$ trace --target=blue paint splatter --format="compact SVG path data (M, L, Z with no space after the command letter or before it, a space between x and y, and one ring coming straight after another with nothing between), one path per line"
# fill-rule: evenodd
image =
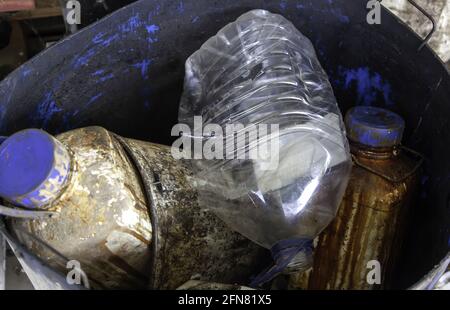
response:
M391 85L386 81L384 81L380 74L376 72L372 72L368 67L364 67L353 69L345 69L341 67L339 69L339 76L338 85L343 87L345 90L349 90L355 84L358 96L357 101L357 105L364 105L369 106L375 104L379 94L384 98L384 103L388 106L392 106L393 102L391 99Z
M196 24L194 23L198 22L199 18L199 16L195 16L191 21L192 24Z
M141 25L142 27L142 22L140 19L139 14L136 14L128 19L128 21L120 25L119 26L120 31L124 33L133 32L135 32Z
M92 76L99 76L104 74L105 70L104 69L100 69L98 70L93 73L92 72Z
M177 12L180 14L184 13L185 10L183 1L180 1L177 7Z
M144 79L148 79L148 71L150 66L152 62L153 61L149 59L145 59L141 62L137 63L133 65L132 66L141 70L141 75Z
M91 59L96 53L97 52L93 49L89 49L84 55L80 56L77 57L74 62L73 67L76 69L80 68L80 67L88 64Z
M94 43L97 43L95 44L102 42L103 40L103 36L105 35L104 32L100 32L98 33L97 33L91 41Z
M304 9L305 7L305 5L301 4L298 3L296 6L297 9Z
M34 70L30 69L24 69L22 72L22 77L26 77Z
M100 78L99 78L98 82L100 82L101 83L114 78L114 76L111 72L110 74L103 76Z
M146 28L148 34L154 34L158 31L160 30L159 26L153 24L151 25L147 25Z
M100 40L99 44L104 47L107 47L111 45L112 43L120 38L119 34L116 33L116 34L110 36L105 39L101 40Z
M282 0L284 1L281 1L279 5L281 10L284 10L282 11L286 10L287 6L287 4L286 0Z
M106 71L104 69L100 69L91 74L91 76L95 77L99 77L99 80L98 78L97 83L103 82L108 80L114 78L114 75L111 73L105 75Z
M103 93L100 93L90 98L90 100L86 103L85 107L88 107L98 99L103 96Z
M105 34L103 32L99 32L92 40L92 42L95 44L100 45L104 47L107 47L111 45L112 43L120 38L119 34L116 33L116 34L108 36L107 38L104 38Z
M34 120L41 123L43 128L45 129L48 125L54 115L62 111L62 109L56 105L56 103L54 100L51 92L48 92L45 96L44 100L38 105L37 110L34 116L33 115Z
M150 43L154 43L158 41L158 38L154 37L151 36L153 36L160 30L159 26L153 24L151 25L147 25L146 28L148 35L148 42Z

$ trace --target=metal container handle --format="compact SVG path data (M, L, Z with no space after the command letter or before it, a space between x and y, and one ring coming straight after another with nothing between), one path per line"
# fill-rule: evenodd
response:
M431 30L422 42L418 49L418 52L422 50L424 46L428 43L435 32L436 30L436 23L432 15L430 14L413 0L409 0L407 1L417 9L430 20L432 24L432 28Z

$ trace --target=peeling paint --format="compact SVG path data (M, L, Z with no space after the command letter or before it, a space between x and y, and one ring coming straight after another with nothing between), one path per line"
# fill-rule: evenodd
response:
M142 78L147 79L148 79L148 71L150 66L152 62L152 60L150 59L145 59L141 61L143 62L139 62L133 65L131 65L135 68L136 68L140 69Z

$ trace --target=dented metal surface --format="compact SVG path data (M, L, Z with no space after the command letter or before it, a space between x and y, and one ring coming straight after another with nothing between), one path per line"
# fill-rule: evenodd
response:
M385 174L391 179L404 179L402 182L395 183L358 165L353 168L351 179L337 216L335 220L320 237L316 251L314 267L310 274L298 275L291 278L290 288L311 289L375 289L390 288L391 282L402 243L408 219L410 203L418 180L417 173L405 179L405 175L409 174L417 165L416 159L406 156L408 154L384 150L376 152L353 147L352 152L359 162L375 171ZM379 261L381 269L381 284L369 283L367 277L373 267L368 263L373 261Z
M259 264L264 250L228 228L214 215L199 207L190 172L183 163L174 160L168 147L122 138L99 127L91 127L62 134L56 138L72 152L72 169L69 182L59 198L45 208L58 213L58 217L46 219L10 219L10 229L24 245L52 268L66 275L70 271L66 267L67 262L75 260L79 262L88 279L90 286L96 289L137 289L142 288L175 289L193 277L200 280L227 283L244 283L260 268Z

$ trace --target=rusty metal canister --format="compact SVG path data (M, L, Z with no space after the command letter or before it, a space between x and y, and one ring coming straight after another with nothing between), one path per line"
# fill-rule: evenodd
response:
M401 247L411 201L418 182L418 173L423 160L420 154L401 146L402 137L405 126L404 120L396 114L383 109L372 107L356 107L349 111L346 117L346 123L354 164L350 181L336 218L319 238L314 257L313 270L305 274L292 276L290 282L290 288L329 289L334 290L349 289L364 290L389 288ZM378 279L376 274L371 275L370 271L379 272Z
M186 165L172 157L169 147L123 138L98 127L90 127L61 134L55 138L40 130L26 130L13 135L1 145L0 155L6 171L31 175L31 180L24 184L19 177L8 183L0 194L15 207L54 212L53 218L13 219L8 220L9 230L30 250L54 269L64 274L68 273L67 262L78 262L91 287L97 289L175 289L194 277L199 280L226 283L246 283L249 277L257 271L263 249L227 228L216 216L198 206L194 181ZM7 176L4 172L0 177L0 181Z

